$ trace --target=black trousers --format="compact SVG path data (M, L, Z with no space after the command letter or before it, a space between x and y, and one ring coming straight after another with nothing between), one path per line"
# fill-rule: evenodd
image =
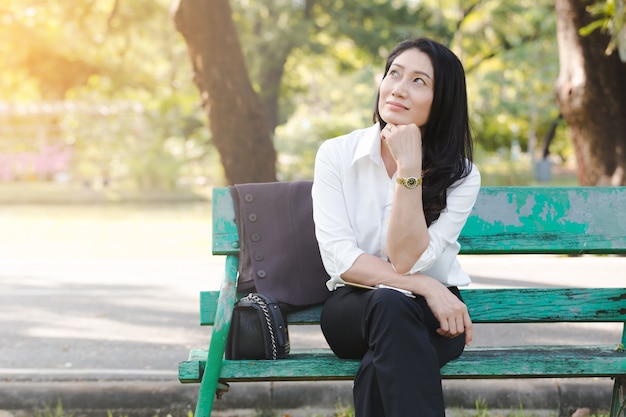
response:
M436 333L439 324L423 297L410 298L392 289L363 290L351 287L341 287L336 290L324 306L321 317L321 327L326 339L334 353L341 358L361 359L360 367L355 377L353 392L356 417L445 417L445 412L441 382L440 367L459 356L464 348L464 335L454 338L445 338ZM450 291L461 298L457 287L450 287Z

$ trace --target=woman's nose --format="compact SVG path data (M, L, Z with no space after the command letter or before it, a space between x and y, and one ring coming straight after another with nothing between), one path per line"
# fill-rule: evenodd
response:
M404 89L401 84L395 85L391 92L392 95L394 96L398 96L403 97L404 95Z

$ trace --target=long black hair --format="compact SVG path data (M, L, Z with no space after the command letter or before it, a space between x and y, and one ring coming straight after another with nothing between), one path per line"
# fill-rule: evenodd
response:
M456 181L469 175L473 158L473 141L469 121L465 74L462 64L456 55L442 44L427 38L414 38L400 42L393 50L387 59L384 76L385 78L392 63L403 52L410 49L417 49L429 56L434 70L434 89L433 100L427 123L422 128L423 166L423 203L426 220L428 225L435 221L446 207L447 201L447 191ZM382 118L378 109L380 89L375 104L374 121L379 123L382 129L388 124Z

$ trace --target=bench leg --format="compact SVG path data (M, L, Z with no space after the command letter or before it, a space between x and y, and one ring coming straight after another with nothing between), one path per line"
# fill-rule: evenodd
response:
M238 268L238 261L236 257L228 256L226 260L225 271L225 275L221 285L216 314L205 369L202 377L199 394L194 417L210 417L215 398L228 389L219 380L223 362L226 342L231 322L232 314L236 296L236 280Z
M626 377L616 377L615 379L612 398L611 407L611 411L610 416L615 417L626 416L625 412L626 406Z

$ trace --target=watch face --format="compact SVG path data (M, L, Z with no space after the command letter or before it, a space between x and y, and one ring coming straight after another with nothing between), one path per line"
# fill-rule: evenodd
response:
M406 186L409 188L415 188L417 185L417 179L414 177L408 177L406 180Z

